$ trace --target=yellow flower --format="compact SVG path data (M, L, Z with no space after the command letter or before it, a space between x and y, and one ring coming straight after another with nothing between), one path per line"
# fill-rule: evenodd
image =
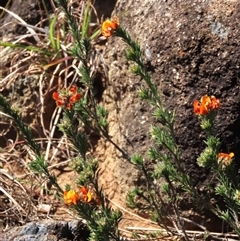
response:
M75 191L71 189L71 190L68 191L64 191L64 198L65 204L70 205L74 204L75 205L76 205L78 200L79 200L79 196Z

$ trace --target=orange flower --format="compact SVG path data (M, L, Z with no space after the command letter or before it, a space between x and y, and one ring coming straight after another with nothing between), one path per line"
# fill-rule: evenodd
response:
M55 101L57 106L61 107L65 106L68 110L71 110L73 105L74 104L81 99L82 96L80 92L79 94L77 91L77 87L75 85L68 90L64 88L59 93L57 92L53 92L52 96Z
M80 93L77 93L76 86L72 86L74 87L71 87L69 91L72 93L72 94L69 99L70 104L73 104L80 100L82 96Z
M65 105L65 99L64 99L60 97L58 92L53 92L52 96L55 101L56 101L56 105L61 107Z
M116 17L114 17L113 20L108 19L103 22L102 25L101 31L102 35L106 37L107 38L111 36L112 36L113 32L118 28L119 24L119 19Z
M232 160L234 156L234 154L232 151L231 153L227 154L229 153L219 153L217 157L218 158L218 162L222 164L223 167L225 167L231 164Z
M220 103L219 99L218 99L214 96L209 97L208 95L203 95L200 101L196 100L193 102L194 112L197 115L204 115L208 114L211 110L215 110L219 108L220 107Z
M78 195L75 191L71 189L72 190L66 191L64 191L64 198L65 204L70 205L74 204L75 205L76 205L78 200L79 200L79 196Z
M82 195L81 196L83 202L89 202L87 203L91 202L92 198L92 196L88 189L83 186L80 188L80 190Z

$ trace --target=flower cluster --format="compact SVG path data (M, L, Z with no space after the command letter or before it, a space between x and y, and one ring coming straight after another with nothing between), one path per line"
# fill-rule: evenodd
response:
M58 92L53 92L52 96L55 101L56 101L56 105L60 107L65 107L69 110L71 110L73 105L78 101L80 100L82 96L81 93L79 93L77 92L77 88L78 87L74 86L69 89L69 90L65 88L61 90Z
M224 168L229 165L230 165L234 156L234 154L232 151L231 153L227 154L229 153L219 153L217 157L218 161L218 164L219 162L222 166Z
M79 199L79 195L73 190L72 189L68 191L64 191L64 198L65 204L70 205L74 205L72 204L76 205Z
M203 96L202 96L201 100L195 100L193 104L194 109L194 113L197 115L207 115L210 111L219 109L220 105L220 101L215 96L211 96L205 95Z
M102 35L106 37L106 38L111 37L116 29L118 28L119 24L119 19L116 17L115 16L112 20L108 19L103 22L102 25L101 31Z
M64 192L64 201L66 205L78 205L76 204L80 201L86 203L99 205L100 204L100 200L99 199L94 193L95 192L90 192L89 189L83 186L81 188L80 186L80 191L81 192L77 193L72 189L69 190Z

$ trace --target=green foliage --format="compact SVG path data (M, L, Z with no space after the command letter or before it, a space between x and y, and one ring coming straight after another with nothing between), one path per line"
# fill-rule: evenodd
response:
M65 185L65 190L68 191L70 191L71 190L71 186L68 184Z
M86 155L88 148L88 139L85 133L80 131L79 130L79 122L75 115L74 110L69 110L65 109L64 111L63 118L58 126L59 126L59 128L68 138L72 143L77 151L80 153L83 160L86 160Z
M204 150L197 159L197 162L199 166L204 167L211 166L215 161L216 163L216 153L212 148L206 147Z
M107 130L108 124L107 120L108 114L107 110L102 106L101 105L97 105L96 107L96 111L97 117L98 118L100 127L101 127L105 130Z
M87 159L77 158L73 159L71 165L71 166L79 175L79 176L76 182L79 186L84 186L89 183L91 183L94 181L98 168L98 160L94 159L95 158L88 157Z
M136 154L132 156L131 162L135 165L140 167L140 169L143 165L143 161L144 163L143 158L143 157L137 154Z
M1 42L0 40L0 46L5 47L9 47L13 49L22 49L31 51L39 53L44 55L45 56L52 56L55 52L50 51L46 49L41 48L34 46L27 45L23 44L17 44L9 42Z
M47 168L47 164L46 162L42 156L38 156L35 161L32 161L29 165L29 166L33 171L37 173L44 174L48 172L47 170L48 166Z
M84 17L83 22L81 26L82 32L81 31L82 35L82 39L86 38L88 30L89 30L90 18L91 20L90 6L91 2L89 0L86 5L86 7L84 13Z
M30 169L35 172L37 173L44 174L49 180L51 184L55 186L58 190L58 191L62 192L62 190L59 186L58 184L55 176L49 172L47 163L44 159L39 146L35 141L29 128L26 124L24 124L17 110L12 109L6 99L1 95L0 96L0 110L2 111L10 117L12 118L16 126L22 135L27 145L29 146L36 156L36 159L29 164Z
M153 116L163 125L166 125L170 127L171 130L174 123L174 116L175 116L174 112L170 112L167 108L163 107L162 108L158 108L153 112Z
M49 30L49 39L51 43L51 45L54 51L57 52L60 50L60 40L58 36L55 40L56 31L55 30L55 25L57 18L57 16L56 16L50 21Z
M92 132L107 139L109 139L107 132L108 123L107 121L108 113L105 108L97 103L93 93L93 82L94 76L92 76L89 61L92 48L91 41L93 36L96 36L96 32L88 38L88 33L91 16L90 11L90 1L87 2L85 6L83 21L81 25L81 33L80 33L76 23L68 8L67 1L63 0L59 0L57 1L66 15L68 26L74 39L75 43L72 48L70 54L77 58L81 63L79 71L81 77L80 82L87 94L76 103L75 102L71 109L63 108L63 117L59 125L60 130L65 134L68 139L73 145L75 150L80 156L73 159L71 163L72 168L77 171L79 175L76 181L76 185L90 188L94 193L92 199L95 197L95 203L92 203L92 200L78 202L76 206L73 207L82 218L86 219L88 228L90 232L89 240L97 240L101 241L119 240L118 224L121 219L121 213L112 209L107 201L102 189L98 184L98 160L87 154L89 147L88 141L89 137L86 133L87 130ZM110 142L116 145L111 139Z
M28 145L37 156L41 156L40 149L37 143L35 142L30 130L28 126L24 124L19 114L19 110L16 110L12 109L6 99L1 95L0 96L0 110L11 117L14 121L15 122L17 127L20 131L26 141Z
M162 127L157 126L153 126L151 130L151 136L154 141L155 139L156 144L160 147L165 147L171 151L174 152L174 147L175 149L174 142L174 141L170 135L170 134L169 130L161 128Z
M143 190L142 190L138 187L136 186L133 190L129 191L127 195L127 198L126 198L128 206L132 208L137 208L139 206L137 202L136 203L136 198L139 197L143 197Z

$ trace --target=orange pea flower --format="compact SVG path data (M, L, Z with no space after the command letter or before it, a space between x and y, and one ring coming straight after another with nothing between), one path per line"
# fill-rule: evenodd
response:
M106 38L111 37L116 29L118 28L119 24L119 19L116 17L115 16L112 20L108 19L103 22L102 24L101 31L102 35L106 37Z
M80 190L81 194L80 193L81 199L82 201L88 203L92 205L100 205L101 202L97 195L93 192L94 191L90 192L87 187L86 189L83 185L81 188L80 186Z
M55 101L56 101L56 105L62 107L60 106L64 106L66 101L64 97L63 99L59 94L58 92L53 92L52 96Z
M88 203L92 201L92 196L88 189L83 186L80 188L81 194L81 198L83 202L88 202Z
M58 92L53 92L52 96L55 101L56 101L56 105L60 107L64 107L64 106L69 110L71 110L73 105L78 101L80 100L82 96L80 92L79 94L77 91L77 87L75 85L68 90L65 88L63 89Z
M68 191L64 191L64 198L65 204L70 205L74 204L75 205L76 205L78 200L79 200L79 196L75 191L71 189L71 190Z
M218 158L218 162L222 164L223 167L225 167L231 164L232 160L234 156L234 154L232 151L231 153L227 154L229 153L219 153L217 157Z
M210 97L207 95L203 95L200 101L196 100L193 102L194 112L197 115L204 115L208 114L211 110L214 110L219 109L220 105L220 101L214 96L210 96Z

